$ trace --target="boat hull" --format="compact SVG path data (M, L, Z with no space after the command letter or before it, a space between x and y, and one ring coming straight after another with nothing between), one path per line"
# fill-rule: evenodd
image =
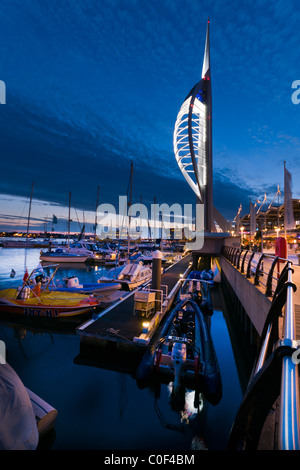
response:
M54 290L58 292L67 292L87 294L99 294L104 295L102 296L108 295L116 291L116 290L120 290L122 286L121 283L100 283L96 284L83 284L82 287L59 287L52 290Z
M45 248L49 247L50 243L49 242L45 242L39 241L41 242L36 241L16 240L17 241L9 240L2 240L2 246L5 248Z
M182 301L172 310L163 324L159 329L152 343L148 348L137 370L136 375L137 384L141 389L150 386L154 379L162 383L168 383L174 380L174 370L167 355L162 353L162 348L161 344L163 339L172 337L171 333L173 325L173 321L179 310L187 307L193 310L195 315L195 323L198 334L195 345L200 352L199 357L196 361L187 359L181 377L186 388L194 389L200 393L201 392L208 401L214 405L220 401L222 394L222 385L219 367L209 328L205 316L201 311L198 305L193 300L187 299ZM176 338L180 342L182 338Z
M40 294L40 297L33 297L23 300L17 298L18 293L16 289L9 289L0 292L0 313L5 314L18 315L26 317L40 317L55 318L66 317L90 313L97 309L101 305L100 301L92 297L71 293L67 295L63 292L59 293L55 292L44 293Z
M125 290L129 290L129 291L133 290L138 287L143 285L151 280L151 278L147 279L143 279L139 281L134 282L119 280L118 281L123 287Z
M39 433L39 438L43 438L45 435L55 427L56 420L58 413L56 409L46 402L41 398L35 394L29 389L25 387L29 397L33 410L35 418L36 417L38 433Z
M206 271L193 271L189 273L187 280L184 283L178 295L177 301L180 301L186 298L189 298L194 300L200 308L202 312L206 314L211 316L213 313L213 307L210 289L213 287L213 273L211 272L208 277Z

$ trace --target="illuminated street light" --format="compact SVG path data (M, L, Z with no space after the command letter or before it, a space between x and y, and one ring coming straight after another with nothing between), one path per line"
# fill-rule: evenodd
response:
M179 167L184 177L196 195L199 203L204 204L204 227L206 231L212 232L214 223L213 216L212 173L212 136L211 123L212 119L211 98L210 50L209 41L209 20L207 26L206 42L201 79L192 89L184 101L179 111L175 125L173 142L175 157Z

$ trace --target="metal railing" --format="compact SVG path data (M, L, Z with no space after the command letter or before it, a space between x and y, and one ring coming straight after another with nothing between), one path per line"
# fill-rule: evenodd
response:
M288 260L269 255L258 253L257 264L252 265L255 255L244 250L228 248L224 250L223 255L235 266L248 277L254 276L254 284L261 283L262 276L267 275L266 289L265 294L272 297L272 303L262 332L258 358L256 362L244 397L231 432L228 447L249 449L257 448L263 425L268 414L275 401L280 397L278 441L279 450L300 450L300 419L299 374L298 361L294 359L300 350L296 339L295 314L293 294L296 289L295 285L292 281L292 262ZM284 326L283 339L279 338L278 320L282 313L284 309ZM281 273L275 271L275 265L280 261L286 262ZM269 268L264 270L262 263L265 258L270 258Z
M279 429L279 443L280 449L287 450L299 450L300 446L299 439L300 434L299 415L299 382L298 363L288 354L283 357L282 366L281 395ZM296 341L295 314L293 296L295 287L292 281L292 271L291 262L288 262L288 273L287 292L285 310L285 318L284 339L282 343L297 351L298 345Z

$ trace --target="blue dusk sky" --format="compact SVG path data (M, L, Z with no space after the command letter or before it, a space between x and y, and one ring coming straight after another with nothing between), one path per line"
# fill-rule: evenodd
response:
M211 64L213 103L213 136L214 206L231 221L242 203L242 214L249 212L249 199L263 198L265 193L271 203L279 184L283 192L283 161L293 176L293 197L300 198L300 105L292 103L292 83L300 78L300 4L298 0L75 0L56 1L0 0L0 79L6 84L6 104L0 106L1 175L0 184L0 229L17 228L26 220L28 199L34 180L34 203L32 209L32 222L37 227L54 214L60 218L67 217L69 191L72 195L73 221L77 216L81 221L95 210L98 185L100 187L99 202L117 205L119 195L126 195L131 161L134 165L133 184L133 202L152 203L155 196L158 203L195 203L195 196L178 169L173 150L173 130L178 111L188 92L201 78L207 20L210 16Z

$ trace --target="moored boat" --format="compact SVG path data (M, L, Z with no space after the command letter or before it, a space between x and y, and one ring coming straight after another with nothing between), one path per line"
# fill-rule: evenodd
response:
M121 289L121 283L115 282L107 283L85 283L81 284L77 276L73 276L71 277L65 278L63 283L52 283L48 286L50 290L58 292L70 292L86 294L100 294L104 296L112 293L116 291Z
M107 276L100 277L100 282L112 282L113 279L116 282L121 283L124 288L128 290L132 290L139 286L140 286L151 280L152 276L152 271L151 267L142 265L144 264L140 262L138 263L128 263L123 266L111 269L107 274Z
M44 240L28 239L24 240L14 239L15 240L9 239L3 239L2 242L2 246L5 248L46 248L50 246L50 241L48 240Z
M136 377L139 388L149 386L154 379L164 383L173 382L174 394L183 386L192 389L198 393L202 393L207 400L215 405L220 401L222 394L222 387L220 371L210 331L205 316L195 301L186 298L177 304L158 331L152 343L148 348L137 370Z
M58 414L56 409L30 390L26 388L20 378L11 366L6 362L1 362L0 369L0 387L1 393L0 412L1 416L0 427L0 450L37 450L41 438L46 435L54 428L56 420Z
M202 271L191 271L186 279L182 279L183 282L178 294L178 301L188 298L193 299L200 307L202 312L212 316L213 312L213 308L211 294L210 290L214 284L214 273L210 270L204 270Z
M24 283L22 287L4 289L0 291L0 313L16 315L22 315L32 317L44 317L55 318L79 315L87 313L91 313L101 305L100 300L92 296L70 292L70 293L45 290L41 290L39 283L32 288Z
M51 249L45 252L41 251L40 258L41 261L55 263L61 263L59 262L66 263L77 263L82 262L84 263L90 258L88 254L83 254L73 253L68 251L61 248L58 248L53 251Z

